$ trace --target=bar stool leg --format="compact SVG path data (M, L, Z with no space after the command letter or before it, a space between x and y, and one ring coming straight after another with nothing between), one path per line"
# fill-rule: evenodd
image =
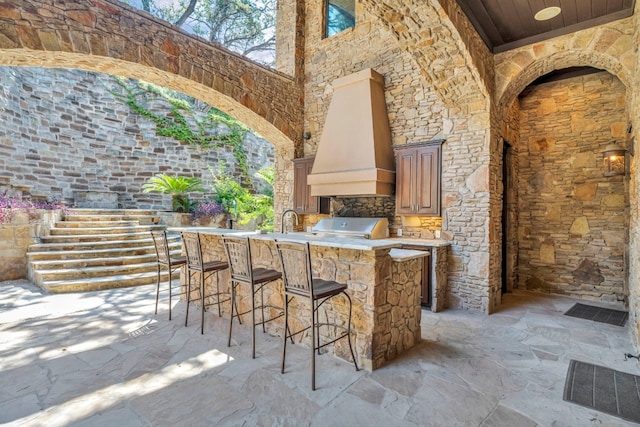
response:
M187 283L187 288L186 301L187 303L185 321L185 328L188 324L189 306L190 305L191 297L191 272L188 268L187 271L187 278L188 276Z
M284 295L284 318L283 341L282 359L281 366L281 373L284 373L285 367L286 351L288 327L288 307L289 297L286 295Z
M219 270L217 270L216 273L216 293L217 291L216 297L218 309L218 314L220 318L221 316L221 309L220 296L219 277Z
M349 313L347 331L347 335L349 347L356 371L359 371L359 369L355 355L352 345L351 338L351 330L352 308L352 302L350 296L345 292L342 293L347 297L349 304Z
M311 300L311 311L312 317L311 334L311 372L312 376L311 380L312 386L312 390L316 390L315 381L315 362L316 344L315 346L316 340L316 313L315 302ZM319 352L319 347L317 349Z
M155 310L155 314L157 314L158 308L158 304L160 288L161 273L159 264L157 264L157 282L156 299Z
M236 296L235 289L237 285L235 281L231 280L231 312L229 324L228 341L228 347L232 346L231 345L232 329L234 314L234 308L236 313L239 313L238 309L236 305Z
M253 289L251 295L251 300L252 308L251 312L252 318L252 358L256 359L255 358L255 306L255 293L256 293L255 289Z
M169 269L169 284L168 282L169 290L169 320L171 320L172 316L172 271L170 266Z
M200 285L201 307L201 334L203 334L204 328L205 303L204 279L204 273L202 270L200 273Z

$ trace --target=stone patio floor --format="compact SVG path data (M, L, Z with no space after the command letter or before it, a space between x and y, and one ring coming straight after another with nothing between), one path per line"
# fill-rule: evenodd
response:
M449 310L436 314L424 310L422 324L423 341L413 350L380 370L356 372L351 364L326 354L318 358L317 391L310 391L308 350L300 345L288 346L287 373L280 374L281 339L257 333L257 359L251 360L249 327L239 326L234 331L235 345L226 347L227 321L208 313L204 335L200 334L198 310L186 328L184 324L184 302L175 304L174 319L169 322L166 299L158 315L153 315L154 285L77 294L45 295L27 281L0 282L0 424L32 426L351 426L613 426L636 425L562 400L564 382L570 358L593 363L638 375L640 368L635 360L624 361L624 353L633 351L629 329L563 316L574 300L522 292L507 295L499 312L490 316L461 310Z

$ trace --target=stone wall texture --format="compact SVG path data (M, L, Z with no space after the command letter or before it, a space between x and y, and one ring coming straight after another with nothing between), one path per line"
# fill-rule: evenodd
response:
M84 208L91 194L117 197L117 205L101 207L171 209L170 195L142 193L141 186L150 176L161 173L199 177L205 182L213 181L208 166L216 169L219 161L225 161L228 175L247 185L231 147L203 149L170 138L157 135L155 123L135 112L122 100L111 93L120 89L112 76L78 70L22 67L0 67L0 79L3 83L3 92L0 98L0 119L3 125L0 131L0 175L11 177L11 184L29 187L32 196L66 201ZM274 163L274 146L249 132L244 145L251 177L258 170ZM164 114L172 108L164 99L157 97L148 99L145 108ZM194 193L193 198L205 197ZM254 179L255 185L259 187L259 180Z
M529 87L520 97L520 137L518 155L518 209L519 217L518 288L561 294L587 299L615 302L624 300L624 255L626 232L626 194L623 176L603 177L602 151L613 140L625 146L627 115L625 108L625 88L617 78L606 72L598 73Z
M27 277L26 253L30 244L38 243L38 237L42 235L48 235L49 231L62 216L62 210L46 210L34 209L27 212L20 210L14 210L11 221L4 223L0 223L0 258L2 261L0 264L0 281L8 280L21 279Z
M0 28L0 64L77 68L148 81L177 91L186 93L228 113L245 123L276 145L285 144L301 140L301 97L299 86L291 77L259 65L218 45L207 42L146 13L115 0L57 0L49 1L27 0L9 0L0 5L3 24Z
M640 137L640 81L638 70L640 70L640 58L637 47L640 41L640 4L636 3L634 13L632 17L536 43L494 55L496 84L494 97L496 104L494 119L501 130L496 133L496 138L503 138L509 141L514 141L513 134L517 132L517 127L509 126L517 123L512 119L513 104L519 94L534 80L554 70L577 66L590 66L607 71L618 78L625 88L626 94L624 102L631 131L625 137L627 147L638 153L637 141ZM621 272L625 284L635 345L640 351L640 288L638 278L640 274L640 262L638 246L640 235L640 211L638 197L639 180L637 156L630 156L630 169L626 179L629 208L626 218L627 232L624 248L626 254L625 271ZM510 241L516 241L517 233L512 233L505 237ZM509 167L517 170L517 159ZM514 270L510 270L511 278Z
M385 76L384 88L393 145L415 143L442 137L447 140L442 147L442 185L443 213L441 218L395 218L394 198L356 199L340 199L332 204L336 211L356 215L364 209L390 218L393 229L404 228L409 236L432 237L436 230L442 230L444 237L453 240L449 258L449 300L446 305L491 312L494 308L490 296L490 277L500 271L489 272L489 254L499 242L489 243L489 225L491 220L488 177L490 113L484 84L472 64L478 61L491 61L486 51L479 50L474 60L464 48L464 44L451 46L429 63L431 68L420 66L432 51L431 44L447 43L455 28L447 19L447 12L433 2L401 10L410 14L410 20L398 12L384 11L384 2L357 3L357 26L330 38L322 39L323 1L306 1L305 41L305 129L312 137L304 142L304 157L312 157L316 151L333 92L331 84L335 79L370 67ZM416 34L401 25L413 22L428 22L429 34ZM391 24L386 21L393 16L402 21ZM401 7L400 3L388 2L391 9ZM451 78L446 82L437 79L445 75ZM418 36L423 36L423 44L416 44ZM471 40L478 36L468 33L466 39ZM462 17L456 15L456 21L463 22Z
M628 88L629 115L632 131L629 136L629 146L636 154L630 158L629 186L630 204L629 227L628 266L627 278L629 291L629 300L630 324L638 353L640 353L640 196L640 156L636 153L640 153L640 55L635 56L635 72ZM636 30L633 39L634 46L640 46L640 2L636 2L632 24Z
M312 268L314 277L347 284L347 291L353 303L352 322L352 340L360 368L371 370L379 368L419 343L421 315L419 282L422 274L422 259L392 261L388 250L359 250L311 245ZM280 269L279 257L273 239L250 239L253 264L257 267ZM346 297L335 297L319 311L321 321L325 318L325 309L329 318L339 325L346 326L349 311ZM201 234L204 262L215 260L227 260L220 235ZM296 297L290 306L290 327L293 332L309 325L309 307L307 301ZM267 286L264 293L266 303L275 307L283 307L283 282L279 280ZM238 308L241 313L249 310L251 306L249 286L239 285L238 290ZM341 340L334 345L326 347L326 351L332 352L347 360L351 358L347 340ZM227 293L229 286L228 269L220 272L220 290ZM267 331L275 335L282 335L283 322L267 323ZM309 346L310 331L295 336L296 342ZM216 274L205 280L208 289L207 294L214 291L216 284ZM222 316L229 318L230 306L228 302L222 305ZM323 328L322 334L333 336L341 330ZM269 309L266 318L272 318L278 315L279 309ZM242 316L243 324L251 323L249 313ZM193 290L192 299L198 300L197 290ZM182 283L186 283L183 272Z

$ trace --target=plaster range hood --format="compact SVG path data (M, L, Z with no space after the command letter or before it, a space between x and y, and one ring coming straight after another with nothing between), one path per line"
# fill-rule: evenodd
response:
M312 170L307 179L312 196L391 196L395 189L395 166L394 155L391 143L391 136L384 94L384 77L372 69L367 69L335 80L332 85L334 92L316 154Z

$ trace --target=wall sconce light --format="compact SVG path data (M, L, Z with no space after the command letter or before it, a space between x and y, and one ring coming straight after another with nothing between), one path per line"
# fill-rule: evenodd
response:
M311 133L307 131L303 133L303 137L306 141L307 140L311 139Z
M614 142L607 146L603 152L603 156L604 176L612 176L625 175L625 154L627 150L621 147Z

